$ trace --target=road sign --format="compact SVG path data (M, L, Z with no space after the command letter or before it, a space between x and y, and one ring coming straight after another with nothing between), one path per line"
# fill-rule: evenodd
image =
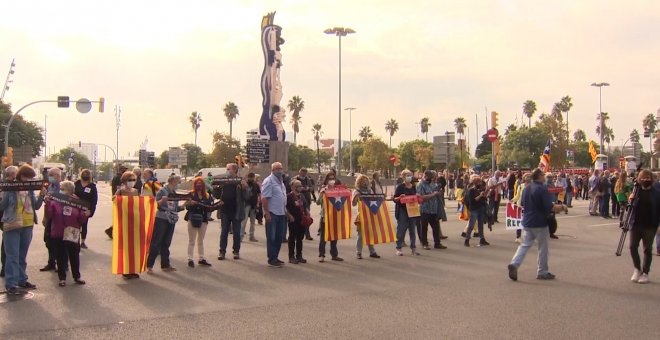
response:
M270 145L269 140L260 138L252 138L247 140L247 162L252 164L265 163L270 163Z
M58 102L58 108L68 108L69 106L69 97L67 96L58 96L57 100Z
M497 130L495 129L489 129L487 132L487 138L489 142L494 142L497 140L498 134Z
M84 98L80 98L76 103L76 109L81 113L87 113L91 110L92 106L91 102L88 99Z
M177 147L170 147L169 150L169 159L168 161L169 165L176 166L186 166L187 164L187 150Z

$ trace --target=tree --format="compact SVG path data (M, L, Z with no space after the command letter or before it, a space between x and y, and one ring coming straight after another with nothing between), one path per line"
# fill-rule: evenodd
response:
M516 166L526 168L535 168L539 163L540 156L550 136L538 127L528 128L524 127L509 132L504 140L501 144L500 159L500 163L507 166Z
M574 137L574 141L586 141L586 134L582 129L578 129L574 132L573 139Z
M359 140L357 141L352 141L352 150L353 154L352 161L353 169L358 172L360 171L358 165L358 161L359 157L363 154L363 146L366 141L367 140ZM350 168L351 163L350 162L351 158L350 153L351 148L342 148L342 164L346 164ZM369 140L372 138L368 138L370 139L366 139Z
M390 119L390 120L386 122L385 129L387 133L388 131L389 137L389 147L391 150L391 140L393 136L399 129L399 125L397 121L393 118Z
M49 160L51 162L56 162L66 164L68 165L69 158L73 158L73 162L71 166L69 166L68 173L71 174L77 174L80 169L91 169L93 166L92 162L84 155L77 152L72 148L67 147L54 154L50 155Z
M315 159L314 151L306 146L300 146L286 142L289 144L288 153L288 163L289 169L293 169L296 170L302 168L307 168L313 166Z
M200 114L196 111L193 111L190 116L189 118L189 122L191 123L193 131L195 132L195 140L194 145L197 145L198 129L200 128L202 119Z
M564 129L564 124L554 116L543 113L539 117L539 121L537 121L535 125L547 136L551 139L551 153L550 159L551 167L564 167L566 160L566 151L568 148L567 136Z
M523 114L528 117L528 128L531 128L531 118L536 111L537 109L536 104L533 100L528 100L524 102L523 107Z
M413 149L415 155L415 159L422 167L427 168L431 165L433 157L433 149L432 145L427 146L415 145L414 144Z
M639 133L637 129L633 129L630 134L630 142L633 143L639 143L640 139L640 137Z
M157 166L157 168L167 168L169 165L169 150L165 150L155 159Z
M230 130L229 137L233 139L233 122L237 117L239 115L239 111L238 107L231 101L227 103L223 109L224 114L228 121L230 125Z
M609 120L609 116L607 112L602 112L602 124L604 133L603 134L603 142L608 144L609 149L609 145L614 138L613 130L607 126L607 121ZM601 136L601 114L597 114L597 119L599 123L596 129L596 131L597 135Z
M358 159L359 164L362 171L387 169L389 166L389 149L387 144L379 138L372 138L363 143L363 153Z
M648 113L644 118L643 122L644 136L648 136L649 140L649 152L651 152L651 142L657 128L658 123L655 117L652 113ZM660 151L660 150L655 150L657 151L655 152Z
M576 140L571 143L571 148L574 152L574 162L575 166L580 167L592 167L593 163L591 156L589 152L589 142L585 140ZM597 143L594 143L595 148L598 149L599 147Z
M404 168L413 169L420 169L422 165L416 157L415 146L419 149L419 147L431 147L432 144L421 139L411 141L401 142L397 149L397 153L400 157L401 166Z
M570 96L566 96L562 97L559 103L558 102L560 111L561 112L566 114L566 120L567 140L571 139L569 138L570 135L568 123L569 123L569 118L568 114L572 107L573 106L572 99Z
M504 133L505 136L507 136L512 132L517 130L517 129L516 125L512 124L510 124L506 129Z
M209 166L225 166L226 164L235 162L235 156L241 153L241 149L240 142L229 135L215 131L213 134L213 149L209 157Z
M9 139L8 146L15 147L20 147L26 145L32 146L32 157L39 156L44 145L43 130L34 123L29 121L24 120L22 116L18 115L14 119L10 128ZM0 122L2 126L5 126L8 122L12 113L11 106L0 101ZM0 133L0 154L4 154L4 150L1 149L5 142L4 139L4 133ZM0 131L5 132L2 128Z
M182 167L185 174L193 174L200 169L208 166L208 158L206 154L202 150L199 146L192 144L187 143L180 146L187 151L187 165Z
M457 117L454 121L454 126L458 135L463 136L465 132L465 129L467 126L465 119L466 118L461 117Z
M563 122L563 118L560 106L560 103L554 103L552 108L551 113L552 118L553 118L561 122L562 120Z
M429 121L430 119L427 117L425 117L421 119L420 124L421 133L425 134L426 138L425 138L427 142L428 140L428 134L429 128L431 125Z
M358 134L359 136L363 142L369 140L367 139L373 138L373 134L370 127L368 126L362 126Z
M291 124L293 128L294 132L294 144L296 144L296 138L299 131L299 127L301 123L301 119L300 114L304 109L304 101L298 96L293 96L291 100L288 103L288 107L291 112L292 110L291 120Z
M316 124L313 124L313 128L312 131L314 135L314 139L316 143L317 153L317 165L319 174L321 173L320 166L321 162L320 147L319 142L321 137L323 133L321 130L322 126L318 123L314 123Z

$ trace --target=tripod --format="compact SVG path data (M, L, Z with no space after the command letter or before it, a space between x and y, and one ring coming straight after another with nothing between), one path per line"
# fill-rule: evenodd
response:
M622 229L620 238L618 246L616 252L616 256L621 256L622 251L624 246L626 237L628 232L634 223L638 198L639 187L640 185L635 180L632 194L632 198L627 205L625 214L620 214L620 228Z

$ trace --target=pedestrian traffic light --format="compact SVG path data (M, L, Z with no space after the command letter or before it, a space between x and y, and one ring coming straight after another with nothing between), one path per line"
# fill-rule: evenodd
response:
M102 113L104 112L105 99L104 97L100 97L99 100L99 112Z
M496 129L498 128L498 113L494 111L492 111L491 114L491 128Z
M235 158L236 164L240 167L245 167L245 166L242 155L238 154L240 155L236 155Z
M70 101L68 96L58 96L57 100L58 106L58 108L69 108L69 103Z

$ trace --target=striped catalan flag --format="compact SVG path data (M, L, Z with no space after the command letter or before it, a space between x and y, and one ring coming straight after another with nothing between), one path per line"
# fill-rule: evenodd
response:
M138 196L116 196L113 203L113 241L112 274L137 274L145 271L148 252L153 230L156 207L154 197Z
M326 241L332 241L351 238L351 217L352 211L350 201L351 191L345 188L326 189L323 202L324 206L324 219L325 237Z
M361 194L359 206L359 216L362 239L364 245L371 245L395 242L396 240L394 229L385 198L384 194Z

